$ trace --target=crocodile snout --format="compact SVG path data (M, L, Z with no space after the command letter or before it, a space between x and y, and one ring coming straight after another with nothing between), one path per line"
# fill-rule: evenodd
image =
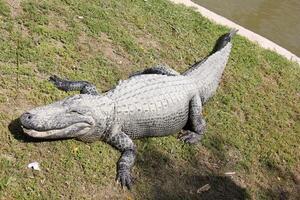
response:
M21 123L24 127L28 129L32 129L33 127L33 121L32 123L34 116L34 114L27 112L23 114L22 114L20 118L21 122Z

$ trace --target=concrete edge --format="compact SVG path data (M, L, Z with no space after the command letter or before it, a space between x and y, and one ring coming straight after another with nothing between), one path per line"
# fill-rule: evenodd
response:
M226 26L230 28L234 28L239 29L238 34L245 37L251 41L259 44L263 48L272 50L276 52L289 60L296 62L300 65L300 58L286 49L280 46L266 38L251 31L233 22L228 19L217 14L193 2L190 0L169 0L177 4L182 4L186 6L195 8L199 13L210 20L216 22L214 23L220 24Z

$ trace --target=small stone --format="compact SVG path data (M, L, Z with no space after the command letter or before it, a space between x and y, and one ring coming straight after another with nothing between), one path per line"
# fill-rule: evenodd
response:
M41 170L39 166L39 163L37 162L33 162L28 164L28 168L30 168L34 170L40 171Z
M208 191L211 187L209 184L205 184L205 185L198 189L197 192L198 193L200 193Z
M235 175L237 173L235 172L225 172L227 173L223 173L228 176Z

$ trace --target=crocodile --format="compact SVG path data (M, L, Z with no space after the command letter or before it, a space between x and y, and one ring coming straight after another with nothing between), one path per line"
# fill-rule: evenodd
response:
M80 93L44 106L37 107L22 114L20 120L24 133L34 138L55 139L74 138L82 141L89 142L100 140L105 142L120 151L121 155L117 163L117 172L116 179L123 187L132 188L133 180L131 173L136 158L137 150L133 140L148 137L166 136L183 131L183 134L179 138L186 143L194 144L200 141L205 131L205 121L202 114L203 105L216 91L231 51L232 45L231 40L238 30L232 30L219 38L210 54L190 67L187 71L181 74L166 65L160 65L134 73L126 80L121 81L112 89L101 94L92 83L85 81L73 81L65 80L53 75L48 79L59 89L65 91L80 91Z

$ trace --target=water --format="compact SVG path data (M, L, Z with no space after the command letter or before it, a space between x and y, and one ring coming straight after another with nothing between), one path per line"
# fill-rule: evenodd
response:
M300 0L192 0L196 3L235 22L240 25L245 27L271 40L300 57L300 21L299 23L300 15Z

